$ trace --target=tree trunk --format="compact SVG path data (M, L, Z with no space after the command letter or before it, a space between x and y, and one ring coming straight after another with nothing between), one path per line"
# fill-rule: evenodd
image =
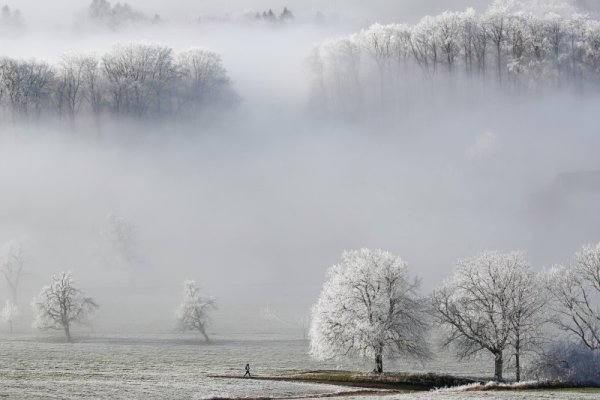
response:
M377 353L375 357L375 372L378 373L383 373L383 357L381 353L379 352Z
M520 355L520 339L518 335L517 336L517 337L515 345L515 361L516 377L516 381L519 382L521 381L521 376Z
M501 84L502 80L502 57L501 42L499 42L496 44L497 50L497 64L498 76L498 80Z
M519 382L521 381L521 377L520 358L520 354L517 352L515 356L516 377L516 381Z
M10 288L12 300L14 305L17 305L18 303L18 290L16 285L12 285L12 284L9 286Z
M495 353L495 366L494 379L499 382L503 382L503 355L502 351Z
M199 329L200 333L204 336L206 342L210 342L210 339L205 330L204 327L202 327Z
M72 342L72 338L71 337L69 324L64 324L63 326L64 330L67 340L68 343Z
M13 332L13 323L11 319L9 322L9 333L12 334Z

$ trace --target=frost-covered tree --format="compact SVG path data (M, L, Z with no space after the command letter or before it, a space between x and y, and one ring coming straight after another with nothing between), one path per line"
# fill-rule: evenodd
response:
M172 49L164 46L152 44L131 44L116 44L102 59L102 63L104 74L109 84L108 91L111 95L112 110L116 113L140 117L151 111L158 113L162 112L169 104L165 104L163 96L169 85L175 78L175 69L173 63Z
M55 97L59 111L59 116L65 114L73 119L82 104L84 97L85 82L87 63L87 58L78 55L70 54L64 54L59 61L56 79Z
M453 70L456 60L460 56L461 46L460 42L461 24L461 20L464 16L459 13L446 11L437 17L436 25L438 26L438 30L437 34L441 49L443 59L447 66L449 73Z
M425 17L413 28L410 42L414 60L421 69L428 74L435 74L439 60L439 43L436 37L437 26L434 18L429 16Z
M430 96L439 96L441 88L455 81L454 76L461 74L474 81L468 83L476 97L485 86L523 90L575 84L580 88L583 79L597 91L600 69L600 21L594 16L574 13L574 8L547 5L547 1L527 1L495 0L484 13L479 14L472 9L461 12L445 12L436 16L426 16L414 25L400 24L377 24L345 37L325 41L313 48L310 59L314 80L313 87L317 93L313 97L319 109L328 109L353 116L359 113L380 112L389 109L403 110L416 101L430 100ZM358 71L351 86L363 89L354 93L340 91L348 71ZM349 43L355 47L353 68L348 68L347 48ZM418 88L410 84L418 78L423 78ZM367 109L366 104L378 104L378 109ZM457 93L453 92L451 99L455 102ZM488 80L492 72L497 78ZM430 83L432 90L423 90Z
M326 359L355 356L374 359L375 363L375 371L379 373L383 372L383 357L411 356L421 360L429 357L425 303L418 295L419 282L409 280L407 264L400 258L386 251L362 249L343 253L341 263L330 268L327 279L317 302L312 310L310 330L310 354L317 359Z
M496 252L485 252L475 257L458 261L454 275L432 294L440 323L448 330L444 345L454 344L459 357L466 358L482 351L490 352L495 358L494 376L496 380L503 381L504 353L513 345L519 358L521 353L533 340L534 335L527 331L538 321L537 317L541 306L530 285L534 285L534 278L521 252L513 252L504 254Z
M570 267L556 266L548 273L548 287L554 301L554 307L558 315L556 322L560 329L572 335L585 346L592 350L600 350L600 244L584 246L575 256L575 264Z
M182 302L176 311L177 319L177 329L184 331L197 331L202 334L207 342L210 340L206 330L210 317L211 310L215 309L216 305L215 299L204 295L194 280L186 280L183 284Z
M359 42L370 57L374 60L378 70L380 93L380 106L385 108L385 95L386 81L389 82L388 71L389 65L394 53L394 35L395 31L392 26L378 24L374 24L366 30L362 32L359 38Z
M6 300L4 307L0 311L0 320L4 323L9 324L9 331L12 335L14 322L16 318L19 314L18 308L14 302L10 300Z
M191 118L203 117L215 112L233 108L239 101L219 55L206 49L194 48L177 53L172 48L156 44L138 43L127 43L114 45L110 51L99 58L92 55L71 54L62 56L56 64L52 65L43 61L14 59L0 56L0 105L17 117L25 119L42 115L51 115L67 116L73 119L77 116L86 113L97 117L104 113L121 116L154 118L184 116Z
M13 240L4 244L1 250L0 257L0 271L4 277L11 294L11 299L14 304L18 304L18 292L22 277L24 273L25 259L24 244L23 240Z
M32 303L35 318L33 326L42 330L54 329L63 330L66 336L68 342L72 342L71 333L71 326L74 324L86 324L88 317L98 306L92 298L88 297L80 290L75 287L71 272L63 272L52 276L50 285L44 287Z
M83 95L88 105L90 110L95 117L99 116L102 110L102 107L106 86L104 78L99 67L99 60L94 56L82 56L80 59L82 71Z
M510 319L512 331L510 340L515 359L515 376L517 381L521 381L522 373L522 367L521 358L524 353L540 351L545 341L544 334L544 329L549 319L547 311L548 294L543 284L543 279L540 275L533 272L525 261L521 260L515 267L519 269L515 273L513 286L510 291L511 310Z
M501 80L503 71L503 46L507 36L508 14L513 2L512 0L497 0L492 3L490 8L484 17L484 23L487 27L487 31L490 40L494 45L496 52L496 56L498 79Z
M32 60L28 61L9 59L11 58L4 58L0 60L0 92L4 94L9 106L14 113L21 116L26 116L29 114L39 115L43 109L49 108L52 91L52 87L54 80L54 74L50 65L45 62Z
M176 54L174 63L177 71L177 112L195 116L204 108L210 105L221 105L233 102L236 97L230 88L230 80L219 55L209 50L200 48L192 48Z

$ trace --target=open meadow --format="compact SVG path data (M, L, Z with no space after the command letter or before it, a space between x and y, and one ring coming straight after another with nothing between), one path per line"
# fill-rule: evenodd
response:
M369 365L316 362L308 356L308 341L253 334L246 338L236 334L226 338L217 338L207 345L193 336L175 334L112 335L91 333L80 335L73 344L65 343L62 337L25 334L0 335L0 398L17 399L127 399L135 398L154 399L267 398L308 398L339 394L349 395L361 392L360 388L321 384L261 380L214 378L210 376L221 375L239 377L243 375L243 366L250 362L254 376L278 376L300 371L326 369L368 370ZM385 396L389 399L477 399L549 398L558 399L596 399L599 393L565 391L553 392L418 392L396 393L381 389L377 394L356 394L362 399ZM446 355L423 366L407 364L398 361L389 366L395 370L413 372L446 372L466 376L491 376L492 372L482 360L459 362Z

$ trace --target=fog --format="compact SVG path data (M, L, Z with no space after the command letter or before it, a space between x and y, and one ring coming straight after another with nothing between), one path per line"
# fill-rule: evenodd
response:
M0 38L3 56L54 62L65 52L105 54L115 42L154 42L179 50L198 45L219 53L242 103L213 121L104 119L100 121L84 118L71 125L50 118L31 121L0 120L0 242L24 237L27 260L19 300L23 315L19 328L27 331L30 299L60 270L72 270L77 284L100 304L91 329L102 331L168 331L174 328L174 315L184 279L194 279L218 302L210 332L278 331L302 328L300 320L306 318L320 291L327 269L338 261L343 250L364 247L387 249L407 260L412 274L422 277L424 294L439 285L451 272L457 258L471 256L485 249L524 250L536 271L569 260L582 244L600 241L600 182L597 150L600 143L597 115L600 99L597 91L556 88L517 95L490 88L481 102L451 102L452 95L465 90L460 80L452 89L445 88L443 106L429 107L421 102L402 118L367 115L349 119L324 116L310 107L311 81L307 60L314 43L350 34L375 22L415 22L424 15L473 6L484 11L488 1L372 1L301 1L173 2L131 0L127 3L149 15L160 14L165 23L128 25L114 29L91 25L85 20L87 2L60 0L49 10L32 0L9 2L22 13L25 26ZM110 212L134 223L135 280L131 283L127 271L110 261L108 245L103 235ZM297 15L296 21L277 27L235 21L199 23L194 20L202 14L222 15L272 8L279 12L286 5ZM335 22L318 25L313 18L318 10L339 15ZM264 319L266 306L287 324ZM0 300L8 296L8 289L1 283Z

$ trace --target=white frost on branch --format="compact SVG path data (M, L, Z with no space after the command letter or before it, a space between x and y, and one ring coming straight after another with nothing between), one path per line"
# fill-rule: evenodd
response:
M520 379L520 357L522 352L530 350L539 342L541 335L540 330L545 320L542 311L545 301L545 294L539 290L539 278L533 273L521 252L500 253L487 251L475 257L458 261L455 274L433 293L432 298L437 311L440 323L447 328L446 345L454 344L459 358L466 358L483 351L491 353L495 359L495 379L501 382L503 378L504 358L507 350L514 349L517 367L517 375Z
M210 340L206 331L207 326L210 320L210 311L216 308L216 302L214 298L203 295L200 289L194 280L185 280L183 286L182 301L176 312L177 318L177 329L184 331L197 331L203 335L207 342Z
M53 329L64 330L67 340L71 343L71 328L73 324L86 324L89 316L98 306L92 298L88 297L80 290L75 287L71 272L63 272L52 276L50 285L44 287L32 303L32 307L35 317L33 327L43 330Z
M575 337L585 346L592 350L600 350L600 243L585 246L575 256L575 264L571 267L557 266L551 269L547 276L548 288L554 299L554 307L558 315L556 322L559 328Z
M354 117L358 114L390 110L407 112L419 100L431 107L431 100L443 96L454 102L462 98L453 85L457 79L468 78L473 91L467 91L468 99L486 87L503 87L522 90L589 84L591 90L598 90L595 85L600 67L600 22L589 15L578 13L576 8L564 7L564 2L496 0L486 12L479 13L470 8L460 13L447 11L435 16L425 16L417 24L376 24L348 36L322 42L314 47L308 60L313 74L312 91L315 108L322 112ZM488 101L487 97L481 97L481 101Z
M374 359L376 372L383 372L383 357L411 356L421 360L427 358L429 353L426 336L427 327L424 302L418 297L419 280L409 281L407 264L400 258L386 251L362 249L343 253L341 263L330 268L328 276L316 305L312 308L312 317L309 334L311 355L318 359L326 359L346 357L362 357Z

